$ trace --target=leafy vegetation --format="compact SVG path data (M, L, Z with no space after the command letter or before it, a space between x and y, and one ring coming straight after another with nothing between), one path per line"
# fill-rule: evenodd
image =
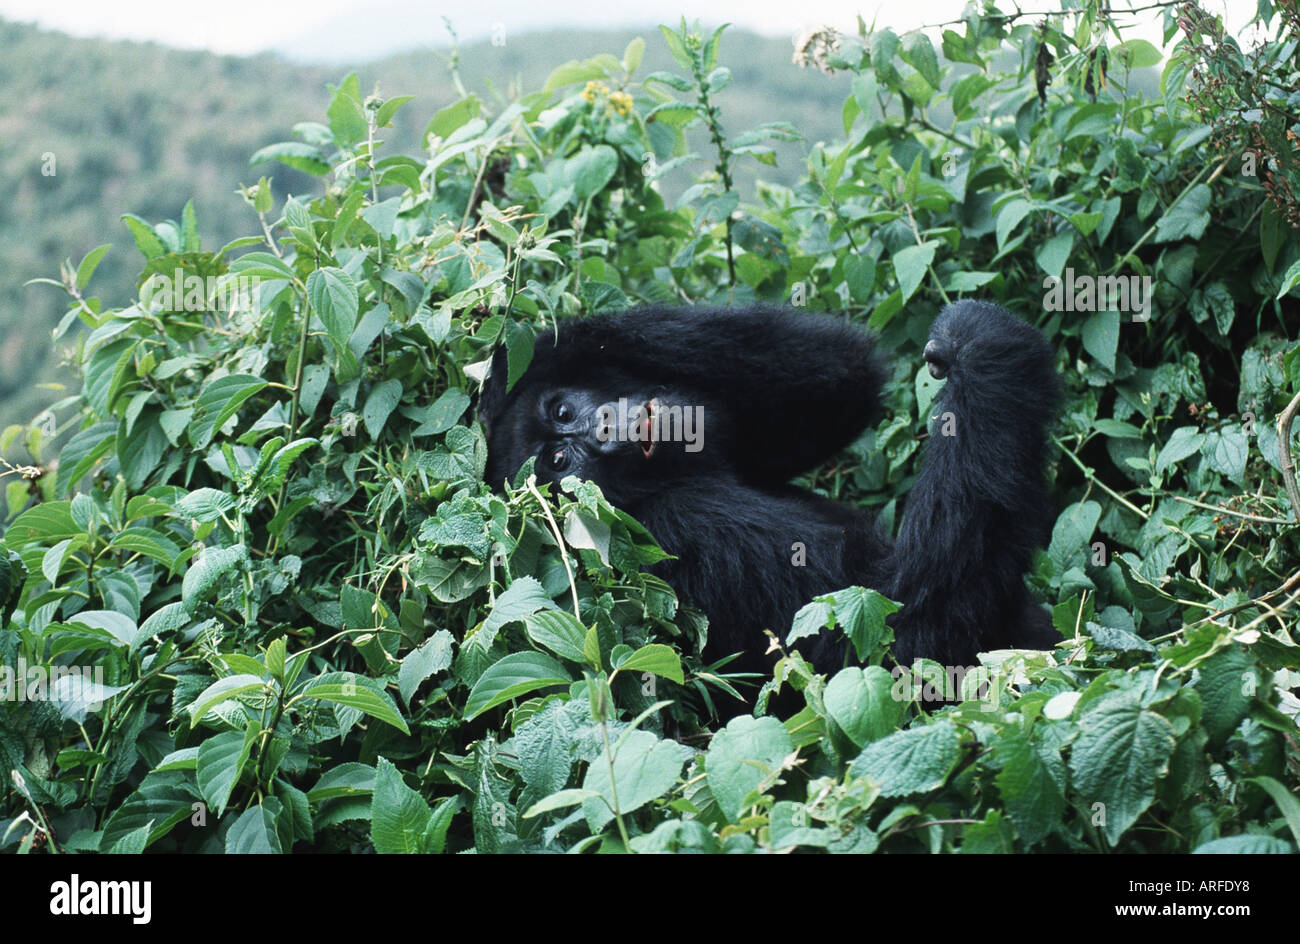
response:
M1249 174L1239 152L1210 150L1219 104L1191 106L1184 94L1248 55L1193 12L1152 96L1127 81L1129 70L1161 64L1155 46L1118 38L1095 11L1028 22L990 10L941 34L809 36L803 58L853 78L841 113L845 142L810 146L801 180L739 192L737 167L774 161L773 143L799 134L788 124L735 125L715 99L731 80L721 31L661 30L675 68L644 74L645 43L557 68L538 91L494 107L469 94L429 119L419 160L380 147L405 98L366 96L354 74L333 87L325 118L257 154L321 179L316 195L281 198L266 178L245 191L253 235L205 250L192 206L176 221L125 221L144 260L134 303L110 309L88 294L100 251L63 274L84 388L57 407L78 428L52 470L12 477L0 575L0 665L22 668L22 694L0 702L4 842L23 850L730 851L1295 851L1298 841L1296 500L1282 469L1291 424L1270 422L1300 388L1293 277L1300 255L1284 192ZM537 330L555 320L652 301L790 300L797 306L846 310L897 352L888 419L806 484L826 495L874 506L891 528L914 471L934 389L918 366L926 329L943 300L974 293L998 299L1046 331L1068 386L1053 475L1063 511L1031 575L1063 636L1055 653L990 652L981 666L888 668L888 601L855 587L810 602L774 645L817 631L846 632L862 661L825 678L791 652L759 691L757 715L714 724L711 709L756 686L700 659L705 620L641 567L662 557L652 535L583 482L550 494L525 472L501 494L481 481L486 448L471 403L493 351L504 344L513 377L527 368ZM1054 305L1045 277L1149 276L1148 305ZM1277 31L1260 55L1292 85L1296 23L1263 5L1260 20ZM659 185L690 176L670 204Z
M37 415L62 395L53 385L77 387L64 344L50 345L49 334L63 312L61 295L24 285L28 280L52 274L52 260L78 259L109 238L116 244L96 269L96 294L113 308L131 303L137 268L129 241L118 237L120 215L129 212L151 220L174 217L191 198L203 222L204 237L216 247L247 233L248 215L235 185L249 183L248 156L281 139L300 118L321 114L329 101L327 83L338 78L335 68L288 63L271 56L240 58L142 43L76 38L0 19L0 83L15 106L6 111L7 145L0 154L0 317L0 425ZM847 87L847 77L806 72L791 64L788 40L728 31L728 48L738 79L721 97L731 121L747 127L772 114L797 115L800 130L814 140L839 134L838 108ZM458 51L460 85L499 105L522 89L539 88L555 66L557 47L568 57L589 57L608 48L622 49L632 36L624 31L569 32L562 35L505 33L498 42L465 43ZM449 66L453 51L433 48L356 65L362 88L382 86L418 94L422 109L433 109L461 97ZM383 136L392 153L420 153L428 111L400 110ZM279 194L311 192L314 178L282 163L260 166ZM786 185L795 181L800 145L777 145L788 160L762 171ZM661 42L647 48L643 71L669 68L673 60ZM741 180L751 187L756 175L741 167ZM68 424L59 424L57 447L66 437ZM684 177L664 181L671 188L686 183Z

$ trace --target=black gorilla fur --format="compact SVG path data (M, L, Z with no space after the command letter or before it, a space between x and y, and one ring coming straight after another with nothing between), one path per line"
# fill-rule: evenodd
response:
M505 355L499 351L478 410L488 433L488 483L499 486L533 455L539 480L556 482L570 473L598 483L609 500L639 519L675 558L654 569L709 617L708 658L743 652L733 669L769 671L763 628L785 637L795 612L815 596L855 584L873 588L905 605L891 619L899 665L923 656L951 666L974 666L977 652L1006 647L1045 648L1058 638L1022 583L1034 549L1050 534L1052 515L1043 475L1047 430L1060 397L1051 350L1039 332L994 304L959 300L936 318L924 353L933 374L948 378L931 412L939 414L896 541L881 533L860 509L823 499L788 484L791 478L825 461L858 437L879 412L879 391L887 375L870 335L840 319L772 307L735 309L643 308L626 314L569 321L538 339L534 361L513 390L507 391ZM636 410L641 404L665 417L677 406L703 408L703 448L691 452L685 442L619 441L638 437ZM844 664L839 632L825 634L805 650L821 672ZM610 428L601 409L626 397L632 417ZM806 566L791 561L796 541L806 547Z

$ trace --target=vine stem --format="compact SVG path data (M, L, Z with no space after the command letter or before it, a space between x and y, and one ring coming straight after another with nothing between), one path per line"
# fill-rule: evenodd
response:
M1279 438L1280 465L1286 490L1291 506L1292 517L1300 522L1300 490L1297 486L1295 462L1290 449L1290 429L1296 414L1300 407L1300 393L1297 393L1280 415L1277 422L1277 430Z
M575 617L581 623L581 618L575 578L568 559L564 541L562 535L546 501L536 487L536 475L530 475L526 483L527 489L539 503L546 518L561 554L570 588Z
M631 849L629 837L619 808L613 759L613 752L609 741L607 721L602 717L600 724L609 774L613 814L625 847L630 853Z
M303 314L291 404L288 442L293 442L297 435L299 410L303 376L311 313L311 306L304 290L303 301ZM276 509L283 507L286 484L282 481L276 503ZM267 553L271 554L278 548L279 538L277 535Z
M1088 481L1095 484L1107 494L1146 521L1150 516L1148 512L1143 511L1122 495L1110 487L1097 476L1095 470L1083 463L1067 446L1061 439L1054 440L1065 455L1069 457L1083 473Z
M1269 524L1287 524L1291 523L1287 518L1270 518L1237 511L1177 495L1170 495L1173 499L1196 507L1255 522Z

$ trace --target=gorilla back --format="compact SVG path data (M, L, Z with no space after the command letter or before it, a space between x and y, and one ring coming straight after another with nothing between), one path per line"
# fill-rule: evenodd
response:
M1022 580L1033 551L1050 533L1051 509L1043 476L1047 431L1060 396L1050 348L1038 332L996 305L960 300L937 317L924 353L932 374L948 378L935 404L939 419L908 501L898 539L892 542L857 508L832 502L791 486L788 480L825 461L858 437L877 416L885 371L871 336L839 318L770 307L736 309L644 308L621 315L568 321L537 339L533 363L513 389L507 392L504 353L499 351L478 409L488 435L487 481L498 487L533 455L539 479L555 482L570 474L596 482L611 501L639 519L674 557L654 569L709 616L708 658L740 652L737 669L766 672L764 628L784 638L796 610L819 594L856 584L874 588L904 605L893 617L895 658L901 665L923 656L948 665L973 665L978 651L1007 647L1047 647L1055 640L1047 615L1030 600ZM806 651L822 672L842 665L844 648L826 634Z

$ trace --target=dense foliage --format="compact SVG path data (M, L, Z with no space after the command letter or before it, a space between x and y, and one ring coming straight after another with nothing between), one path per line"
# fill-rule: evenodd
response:
M4 88L5 145L0 154L0 364L0 426L35 415L61 396L47 385L77 385L61 344L49 344L49 331L63 313L63 296L26 285L27 280L51 274L52 262L69 257L76 259L117 232L124 211L153 220L174 217L191 198L202 221L204 238L217 246L246 233L249 217L234 185L248 182L248 155L282 138L297 119L320 114L330 101L326 84L348 68L292 63L270 55L243 58L145 43L73 37L0 17L0 87ZM562 35L518 34L513 29L450 49L425 48L355 65L363 89L374 84L419 94L421 103L444 103L459 94L448 62L459 61L459 82L491 102L541 84L557 64L556 51L581 58L627 44L627 31L565 31ZM799 130L813 140L834 137L848 77L801 70L790 61L787 39L728 31L728 50L737 78L724 95L728 116L754 125L765 114L799 114ZM106 306L120 307L133 301L137 259L129 243L117 242L96 269L95 290ZM410 108L398 112L382 137L394 153L419 152L429 113ZM261 166L279 194L311 192L313 177L279 163ZM796 180L798 144L788 144L780 166L760 168L785 184ZM650 45L642 69L670 68L671 56L662 44ZM442 48L452 35L440 27L429 38ZM421 35L400 30L412 43Z
M7 479L12 519L0 555L0 665L21 668L22 696L0 701L3 842L25 850L728 851L1294 851L1300 841L1296 510L1286 494L1276 416L1300 387L1295 293L1300 251L1284 189L1263 186L1269 152L1244 160L1228 129L1210 139L1225 107L1284 112L1284 138L1298 123L1291 98L1238 83L1234 107L1206 97L1216 75L1274 69L1293 87L1296 22L1263 13L1276 36L1249 54L1188 8L1155 95L1142 94L1128 73L1162 64L1154 45L1118 38L1094 12L1029 21L988 11L944 30L938 46L922 33L813 34L798 52L810 66L852 74L841 143L810 145L801 181L739 193L736 166L773 161L772 142L798 138L792 123L735 128L714 98L730 81L720 31L661 30L677 68L642 76L644 44L556 68L541 90L494 109L470 94L432 116L419 159L383 151L384 130L407 99L366 96L354 74L333 89L326 119L255 155L321 178L319 194L281 198L265 180L245 192L256 234L206 251L191 206L175 221L125 220L144 261L136 303L108 311L87 291L102 250L63 273L85 387L56 407L79 427L56 464ZM797 307L844 310L879 331L897 366L884 423L805 483L825 495L876 507L887 528L901 515L935 389L921 368L920 345L945 298L993 297L1044 329L1068 388L1052 475L1062 512L1031 576L1063 637L1055 653L990 652L980 667L917 666L912 678L888 669L887 601L855 587L810 602L773 645L819 630L848 633L862 662L822 678L792 652L769 680L742 679L700 660L705 620L641 567L662 556L652 536L585 482L551 493L524 474L501 494L481 481L486 447L471 404L493 350L504 344L512 377L527 368L537 330L555 320L652 301L790 300ZM1054 305L1044 279L1148 275L1155 291L1142 311ZM742 688L760 707L720 727L711 712ZM660 182L690 177L668 204ZM225 290L252 279L247 305Z

